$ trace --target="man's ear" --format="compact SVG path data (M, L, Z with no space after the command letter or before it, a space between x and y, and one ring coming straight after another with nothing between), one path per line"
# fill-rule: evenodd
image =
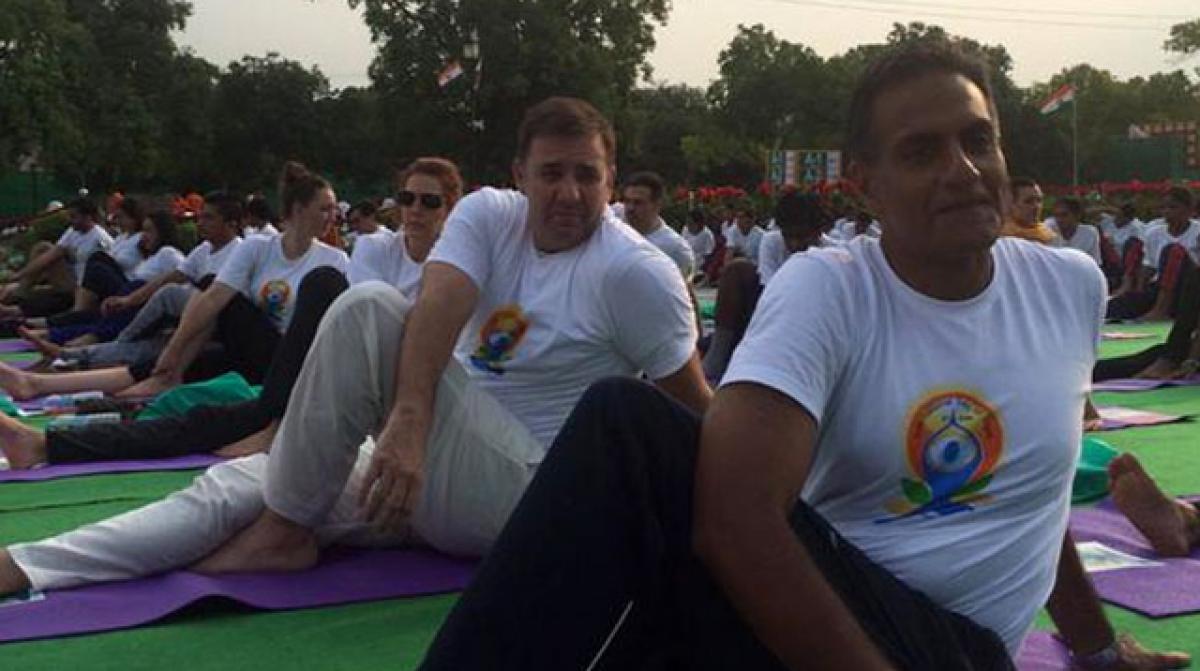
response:
M849 162L846 173L847 178L862 195L869 210L879 212L879 201L875 193L875 188L877 184L873 178L873 172L867 164L857 159Z
M513 180L519 190L524 192L525 172L525 167L522 160L514 159L511 168Z

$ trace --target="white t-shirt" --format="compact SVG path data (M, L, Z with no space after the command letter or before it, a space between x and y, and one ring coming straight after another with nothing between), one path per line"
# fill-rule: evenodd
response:
M351 257L348 275L349 283L356 284L373 280L381 281L393 286L410 299L416 299L420 284L424 264L416 261L409 256L403 234L382 236L378 235L360 236Z
M179 267L179 271L193 281L197 282L209 275L218 273L237 247L241 244L243 238L235 237L214 253L212 243L207 240L196 246Z
M1110 241L1118 253L1122 252L1127 242L1132 238L1143 239L1146 226L1141 220L1133 219L1124 226L1117 227L1114 218L1108 217L1101 225L1101 231Z
M683 276L689 280L694 275L696 262L693 256L691 247L680 234L675 231L660 218L656 229L645 235L645 239L659 249L671 259L679 269Z
M307 272L322 266L329 266L345 274L349 262L345 253L316 240L302 256L294 260L287 260L282 251L282 236L253 235L245 239L237 248L218 273L215 280L240 292L268 316L279 332L285 332L291 320L300 284Z
M448 264L467 274L479 290L479 303L459 338L456 356L475 381L491 393L547 448L586 387L605 377L644 374L658 380L679 371L693 355L696 337L693 309L682 277L670 260L636 231L606 211L594 234L576 248L549 254L536 251L527 221L528 203L523 193L486 187L465 197L454 208L428 260Z
M697 233L693 234L689 229L685 228L682 233L684 240L688 243L692 250L694 258L697 264L701 264L715 249L715 239L711 230L706 225Z
M77 283L82 282L88 258L97 251L107 251L111 249L114 240L100 225L95 225L86 232L81 232L69 226L56 243L58 247L64 248L68 254L68 261L73 269Z
M744 233L735 225L726 235L727 248L740 252L743 257L752 262L757 264L759 255L759 248L765 232L759 226L752 226L748 233Z
M1048 220L1046 225L1058 236L1054 246L1062 246L1080 251L1091 257L1098 265L1102 265L1102 259L1100 245L1100 233L1097 228L1089 224L1081 223L1076 227L1076 230L1070 240L1064 239L1056 221Z
M780 391L806 409L819 424L815 458L801 496L843 535L889 572L942 605L998 633L1014 655L1052 588L1068 517L1072 479L1081 444L1083 408L1100 339L1107 285L1098 267L1079 253L1006 237L993 245L994 277L983 293L964 301L940 301L917 292L896 276L875 239L860 237L842 247L811 251L791 257L765 291L722 383L753 382Z
M142 237L142 232L136 232L132 234L122 233L114 238L109 254L118 264L127 277L131 277L134 269L144 261L139 245Z
M843 218L836 223L834 229L834 237L844 243L854 239L860 235L857 232L857 222L853 219L847 218ZM882 233L882 228L878 221L873 220L868 226L865 235L870 237L879 238Z
M1192 220L1187 228L1179 236L1172 236L1169 231L1167 223L1163 220L1156 220L1147 227L1144 235L1145 251L1143 265L1157 270L1160 262L1160 257L1165 247L1172 244L1179 244L1185 248L1191 256L1194 263L1200 264L1200 221Z
M788 256L785 239L781 230L777 229L769 231L764 235L759 248L759 258L757 268L761 284L765 286L783 264Z
M185 260L184 255L176 248L169 246L162 246L156 253L142 261L130 274L130 278L147 282L178 269Z
M268 222L259 227L247 226L244 227L243 233L245 237L249 237L255 235L265 236L270 237L279 235L279 230L269 222Z

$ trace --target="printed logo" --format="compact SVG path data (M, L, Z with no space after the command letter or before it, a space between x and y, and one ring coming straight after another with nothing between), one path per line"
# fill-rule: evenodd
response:
M915 516L938 517L969 511L992 500L986 492L1002 455L1004 440L1002 422L997 412L979 397L963 390L933 392L917 404L908 416L905 435L906 457L912 478L903 478L900 484L903 497L889 502L886 507L893 516L877 519L875 523L884 523Z
M526 334L530 323L518 305L508 305L499 308L489 317L480 330L479 346L469 359L476 368L502 376L505 372L504 364L512 359L514 353Z
M290 285L285 280L272 280L262 285L259 294L259 301L265 313L273 319L281 317L289 300L291 291Z

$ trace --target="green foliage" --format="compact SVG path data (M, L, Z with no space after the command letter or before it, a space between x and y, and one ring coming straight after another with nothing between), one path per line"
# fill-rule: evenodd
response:
M551 95L571 95L586 98L620 124L629 112L631 90L650 72L645 58L654 45L653 23L665 23L668 0L351 0L351 6L362 6L379 51L370 71L373 82L387 111L385 132L392 155L405 157L414 150L451 156L467 168L468 181L506 181L515 143L514 134L525 108ZM438 86L436 75L447 63L458 60L467 72L444 88ZM476 35L482 61L465 59L465 48ZM484 130L476 130L475 120L484 120Z
M1164 49L1186 55L1194 54L1200 51L1200 18L1192 21L1177 24L1171 28L1169 39L1164 44Z

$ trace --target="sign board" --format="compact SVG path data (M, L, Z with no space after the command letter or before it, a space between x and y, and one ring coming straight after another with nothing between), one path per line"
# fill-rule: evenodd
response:
M778 150L769 152L767 159L767 180L775 186L813 185L823 181L835 181L841 178L842 170L842 153L837 150Z

